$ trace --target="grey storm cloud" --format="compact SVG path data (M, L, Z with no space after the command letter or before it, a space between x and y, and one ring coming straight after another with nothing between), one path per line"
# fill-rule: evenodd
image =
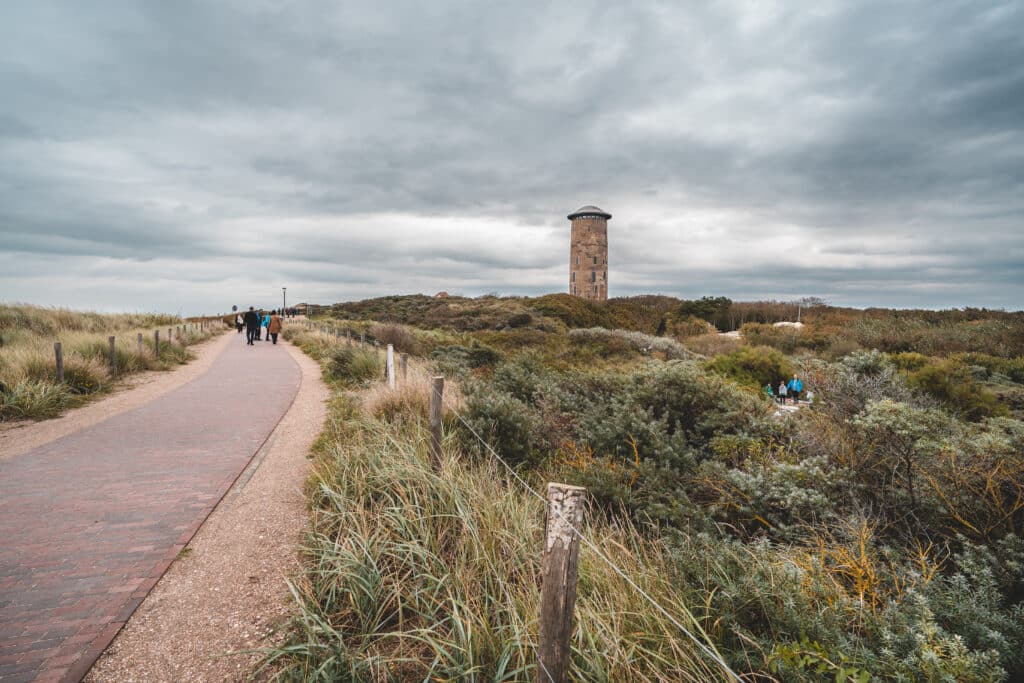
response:
M847 305L1020 307L1024 286L1024 4L1013 2L642 3L626 6L576 0L513 3L433 2L47 2L0 6L0 300L94 308L194 312L275 301L283 285L296 300L334 301L401 292L536 293L565 290L569 210L593 202L611 211L611 292L773 298L815 295Z

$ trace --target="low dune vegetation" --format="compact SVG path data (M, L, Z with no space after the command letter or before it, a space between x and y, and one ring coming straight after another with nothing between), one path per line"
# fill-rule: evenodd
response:
M784 305L733 304L719 297L685 303L665 297L639 297L597 305L556 295L537 299L442 300L425 297L393 297L325 308L315 322L329 333L292 328L286 333L322 364L336 391L331 421L318 446L308 491L312 515L302 574L292 584L300 615L264 664L285 680L533 680L536 663L538 576L545 507L495 459L495 452L537 491L549 480L585 486L589 497L585 535L676 619L674 624L587 547L583 546L571 675L578 681L736 680L757 681L1011 681L1024 679L1024 428L1021 418L1021 313L977 311L852 311L816 305L802 311L805 327L774 327L770 316L786 312ZM427 377L442 373L453 393L445 415L445 458L441 472L432 471L426 453ZM415 371L393 390L383 384L382 348L350 346L333 329L406 348ZM784 414L763 387L800 375L814 400ZM737 339L708 331L724 319L742 330Z
M28 306L0 306L0 421L49 418L94 396L109 390L120 377L147 370L165 370L192 359L188 346L207 338L212 332L189 328L169 344L166 329L186 325L180 317L154 314L103 314ZM54 342L61 342L64 368L64 381L58 383ZM161 330L160 354L154 352L153 330ZM109 336L116 336L114 364L110 363ZM143 348L139 350L137 340L138 333L143 334Z

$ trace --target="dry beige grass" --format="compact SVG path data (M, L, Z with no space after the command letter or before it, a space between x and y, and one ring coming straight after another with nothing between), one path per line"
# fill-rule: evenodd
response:
M361 394L361 407L365 414L377 418L391 420L403 415L407 416L416 415L424 419L428 418L432 377L420 364L410 359L407 376L403 377L400 369L396 368L396 386L392 389L386 382L372 385ZM444 396L444 407L445 419L454 419L453 408L460 411L464 409L464 399L457 384L449 381L445 383Z
M684 345L689 349L694 352L708 357L712 357L718 354L731 352L742 345L742 341L738 338L724 334L714 333L710 333L693 337L689 337L684 340Z

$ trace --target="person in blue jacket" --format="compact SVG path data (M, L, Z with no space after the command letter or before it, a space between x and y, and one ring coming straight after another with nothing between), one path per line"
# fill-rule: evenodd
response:
M798 404L803 387L802 382L795 373L792 379L788 382L787 386L790 395L792 395L794 404Z
M271 317L269 312L265 312L262 319L261 323L261 327L265 329L263 333L265 341L270 341L269 327L270 323L270 317Z

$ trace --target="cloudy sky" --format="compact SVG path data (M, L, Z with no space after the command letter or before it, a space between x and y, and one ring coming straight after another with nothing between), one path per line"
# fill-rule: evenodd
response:
M636 2L535 1L279 2L269 0L32 2L0 4L0 299L103 310L219 311L234 305L273 305L286 285L290 301L334 302L395 293L534 294L567 290L569 211L593 203L610 212L610 294L657 293L682 296L725 295L738 299L818 297L843 305L1024 308L1024 1Z

